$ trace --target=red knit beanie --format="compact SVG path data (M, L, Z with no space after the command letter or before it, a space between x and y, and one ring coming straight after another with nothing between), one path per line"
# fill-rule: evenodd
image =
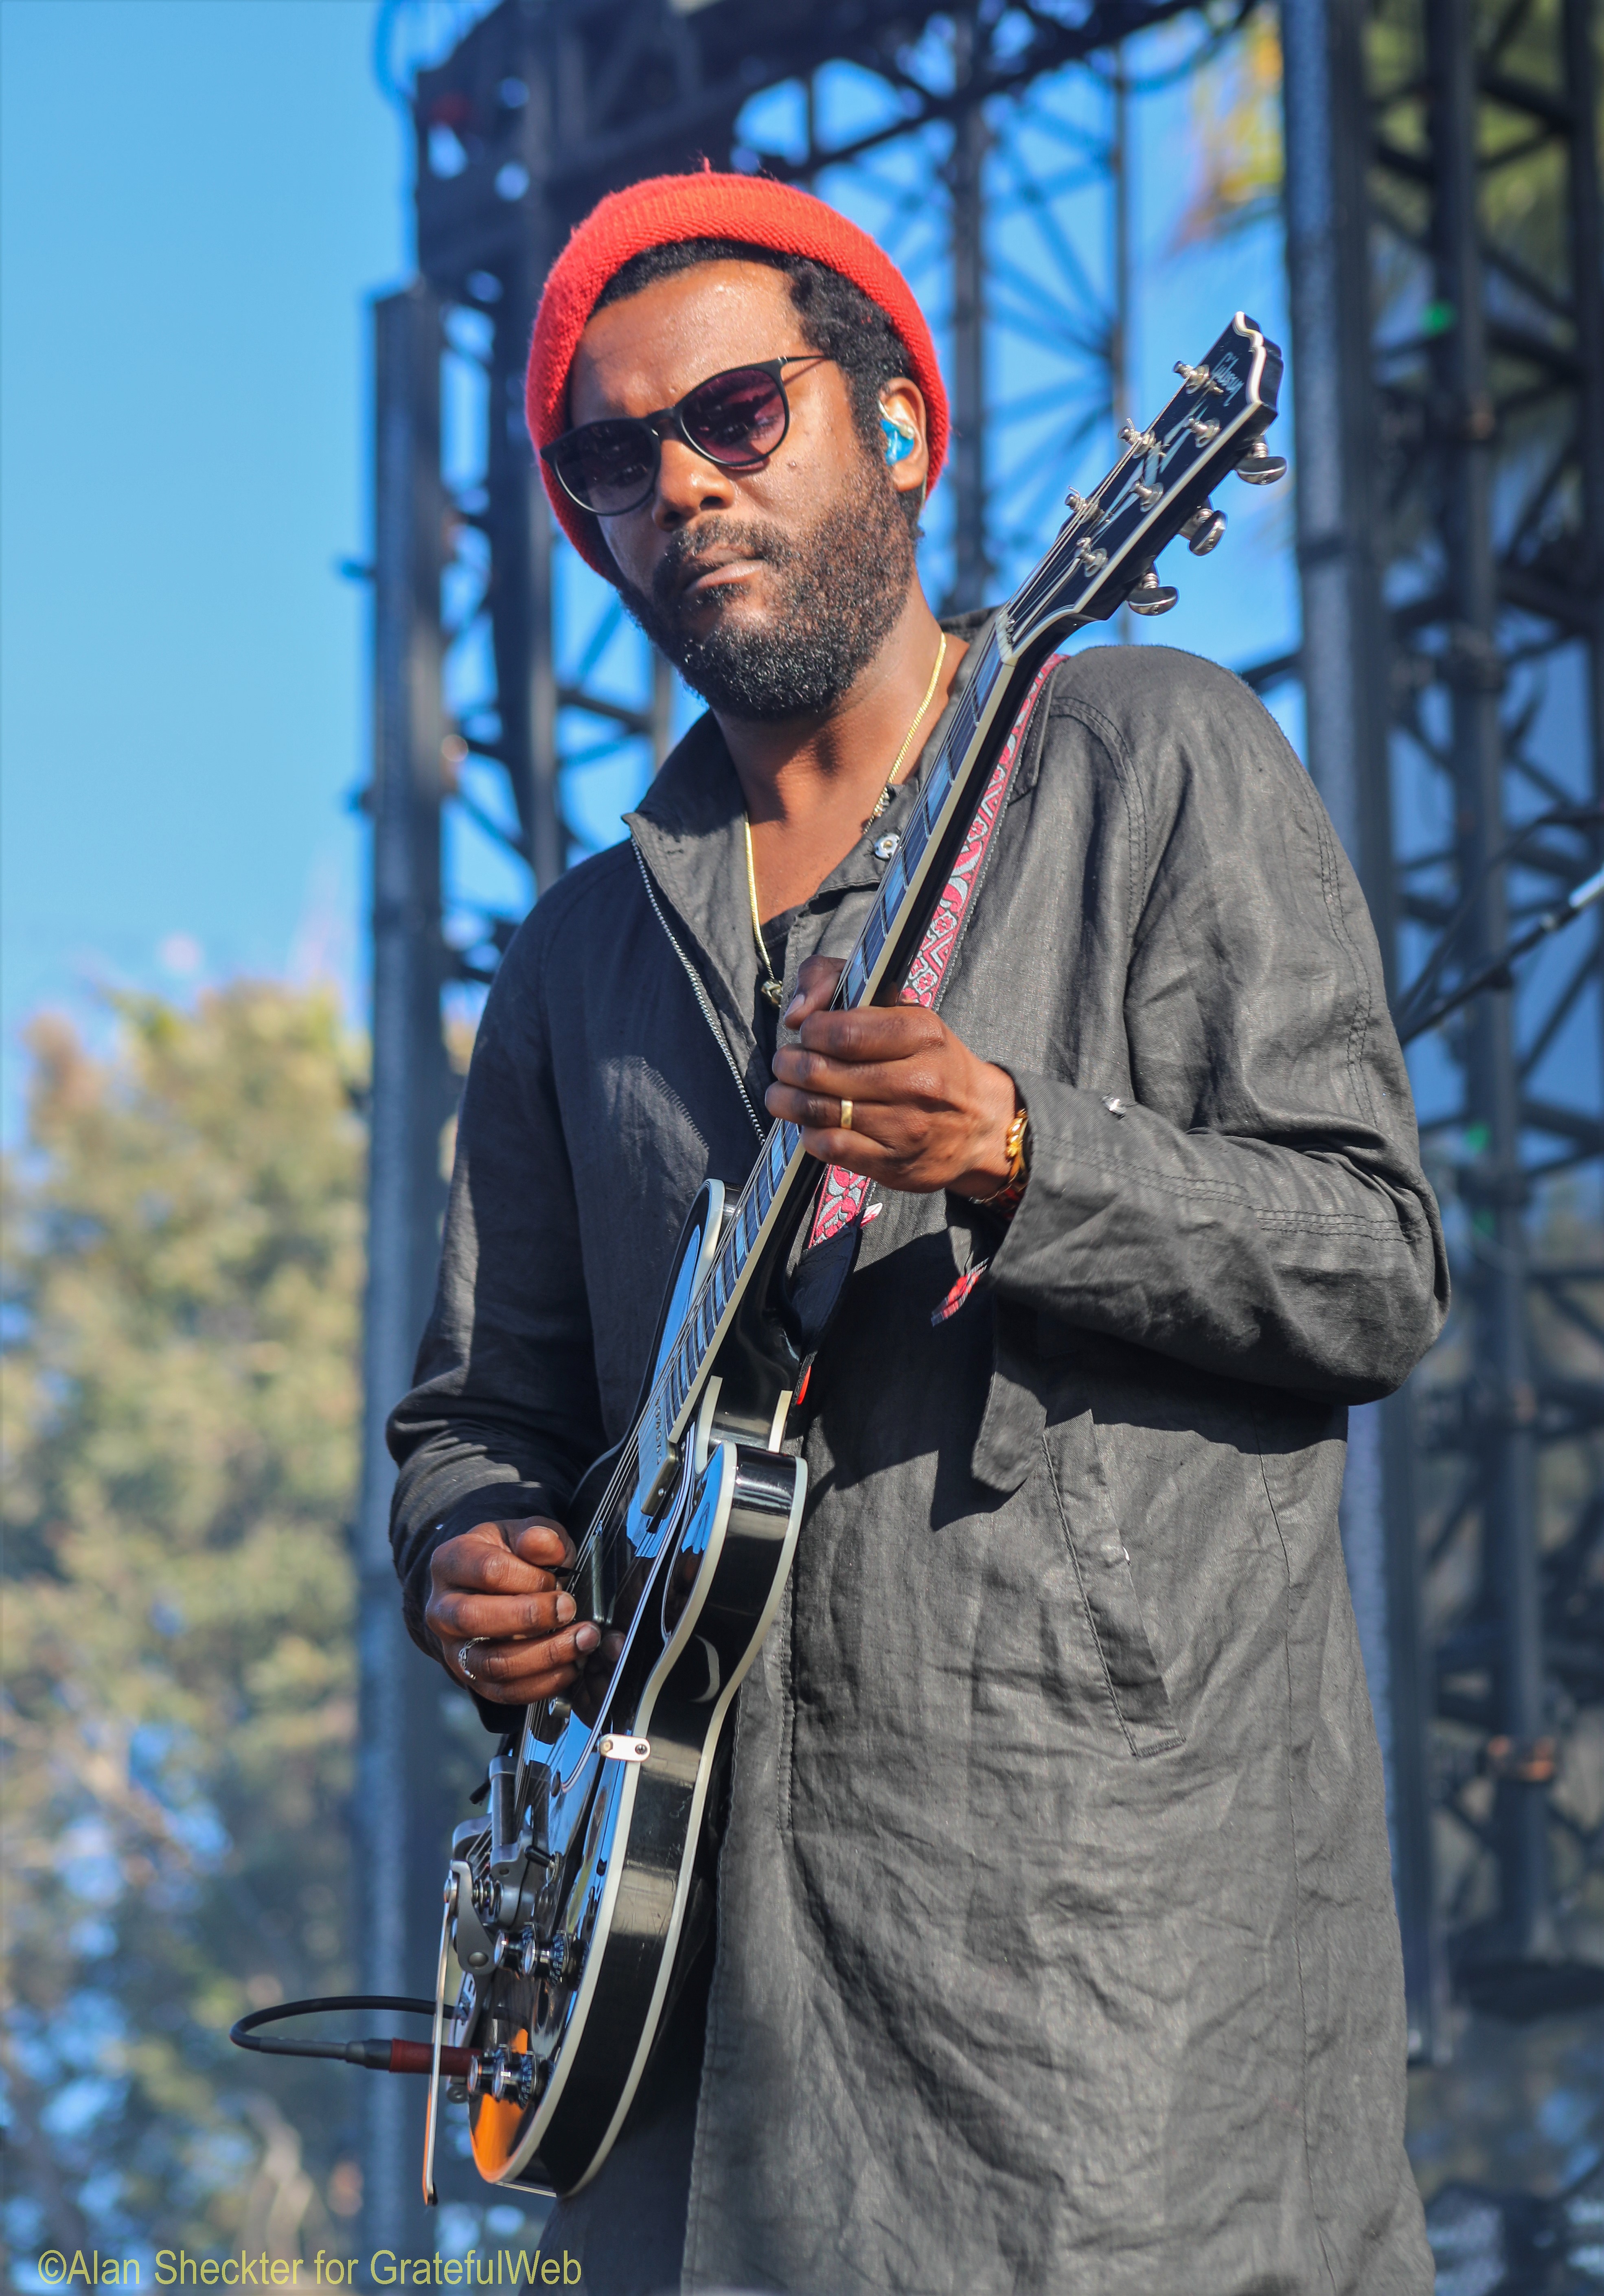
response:
M536 316L526 379L526 414L536 449L548 445L568 426L567 391L571 362L585 327L606 284L629 259L651 248L700 238L735 240L814 260L850 280L886 314L908 350L912 373L929 410L929 486L933 487L945 460L949 428L947 402L929 326L904 276L868 235L818 198L771 179L708 171L647 179L604 198L576 228L548 275ZM574 504L543 463L540 466L554 513L581 555L598 571L614 571L594 519Z

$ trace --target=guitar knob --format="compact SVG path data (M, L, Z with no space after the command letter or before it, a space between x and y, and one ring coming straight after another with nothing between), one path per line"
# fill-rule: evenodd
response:
M531 1958L534 1950L532 1927L526 1927L522 1932L498 1931L494 1943L494 1960L495 1968L512 1971L521 1977L528 1977L534 1964Z
M1285 457L1271 454L1262 437L1257 439L1235 467L1236 475L1245 482L1254 486L1273 484L1286 475L1288 464Z
M1215 548L1224 534L1227 521L1224 513L1213 510L1212 505L1206 505L1204 513L1195 524L1195 529L1189 534L1189 548L1191 554L1199 557L1207 555Z
M497 2101L513 2100L521 2107L528 2103L535 2082L535 2064L531 2057L524 2053L498 2048L484 2058L479 2088L480 2094L487 2090ZM471 2074L470 2087L474 2087Z
M554 1984L561 1985L576 1941L567 1932L560 1932L546 1943L536 1945L531 1938L531 1956L528 1974L538 1971Z
M1178 602L1178 592L1174 586L1159 581L1155 570L1150 565L1127 595L1125 602L1133 612L1144 616L1156 616L1168 611Z

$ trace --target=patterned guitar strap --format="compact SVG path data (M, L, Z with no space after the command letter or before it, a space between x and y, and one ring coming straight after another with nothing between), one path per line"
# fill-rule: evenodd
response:
M1043 664L1026 695L1000 751L898 1000L937 1010L984 873L987 851L1002 811L1027 727L1044 684L1064 658L1054 654ZM806 1249L798 1270L798 1282L806 1283L809 1256L856 1227L859 1231L880 1213L868 1177L832 1165L821 1183ZM964 1271L932 1315L933 1324L945 1322L964 1302L989 1266L989 1258ZM797 1391L799 1405L806 1392L806 1373Z

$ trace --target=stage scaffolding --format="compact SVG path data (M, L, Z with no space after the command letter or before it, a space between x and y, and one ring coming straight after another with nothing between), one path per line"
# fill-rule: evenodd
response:
M454 1763L438 1676L405 1639L389 1563L383 1415L405 1385L431 1279L455 1082L448 1050L529 900L590 846L674 738L675 685L553 528L522 429L522 359L542 279L572 224L608 188L709 160L800 181L848 208L904 266L935 324L955 411L953 470L932 505L931 571L944 606L985 603L1038 554L1067 482L1095 476L1125 412L1130 279L1126 152L1129 42L1173 20L1179 70L1240 34L1250 7L1120 0L933 9L753 0L440 0L386 10L380 37L416 144L417 281L375 305L374 1075L363 1642L367 1986L415 1993L431 1979ZM1599 867L1600 660L1598 206L1587 1L1283 0L1303 648L1246 672L1260 691L1302 679L1309 761L1376 911L1398 1014L1417 1021L1500 952L1524 919ZM1455 1251L1456 1324L1405 1399L1357 1414L1343 1529L1384 1747L1416 2050L1441 2052L1447 1984L1567 1998L1589 1980L1568 1926L1601 1850L1584 1765L1604 1699L1600 1440L1604 1335L1598 926L1583 921L1422 1040L1417 1079ZM405 2084L378 2084L368 2129L364 2207L374 2245L427 2247ZM1563 177L1558 245L1500 243L1496 151L1508 136ZM501 862L504 895L465 894L453 857L468 827Z
M1494 987L1447 1009L1534 920L1563 905L1604 861L1604 382L1597 134L1597 12L1588 0L1287 0L1283 9L1289 240L1308 759L1361 873L1387 958L1392 1010L1411 1050L1426 1154L1448 1222L1457 1303L1446 1337L1399 1398L1354 1416L1343 1530L1391 1773L1395 1859L1417 2051L1442 2053L1447 1992L1518 2015L1600 1998L1598 1890L1604 1808L1597 1734L1604 1694L1604 1392L1600 911L1575 922Z

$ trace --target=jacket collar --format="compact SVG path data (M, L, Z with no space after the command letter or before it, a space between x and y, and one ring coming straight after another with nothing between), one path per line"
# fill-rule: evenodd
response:
M623 816L685 949L708 989L755 1104L759 1107L770 1077L750 1026L758 972L747 890L742 794L726 744L712 712L705 712L675 746L635 809ZM887 865L872 849L891 831L901 829L945 734L993 615L986 611L943 619L941 627L970 642L954 684L953 695L927 738L913 772L900 784L890 805L820 886L808 906L835 911L847 895L877 888Z

